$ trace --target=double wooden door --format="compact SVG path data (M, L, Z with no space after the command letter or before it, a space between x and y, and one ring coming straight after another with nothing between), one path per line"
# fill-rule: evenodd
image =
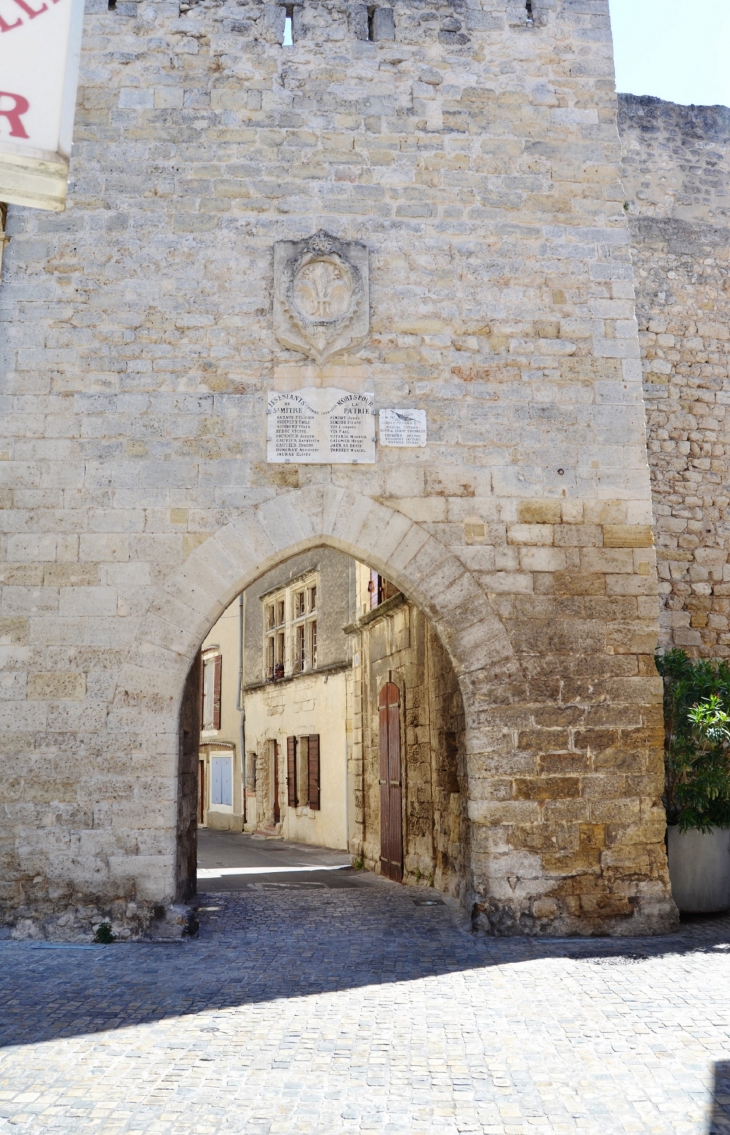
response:
M386 683L381 690L378 698L379 726L381 845L380 863L382 875L395 881L402 882L403 872L401 733L400 720L400 697L398 687L392 683Z

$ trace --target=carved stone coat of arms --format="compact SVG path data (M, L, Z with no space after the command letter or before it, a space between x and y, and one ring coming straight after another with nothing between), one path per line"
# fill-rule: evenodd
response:
M281 241L274 244L274 328L277 338L284 346L303 353L320 364L335 354L358 345L366 338L369 328L369 292L368 251L365 245L355 242L344 242L322 230L302 241Z

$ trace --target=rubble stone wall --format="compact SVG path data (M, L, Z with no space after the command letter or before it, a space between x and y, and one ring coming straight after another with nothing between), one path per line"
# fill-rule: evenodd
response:
M685 107L650 98L621 95L619 122L624 151L623 175L634 262L647 413L661 603L661 648L679 647L698 657L730 657L730 301L730 109L725 107Z
M652 661L658 630L651 504L628 226L624 210L607 0L535 0L531 8L516 0L399 0L368 27L365 5L295 4L293 48L282 47L283 5L204 0L197 4L92 0L86 21L69 209L61 216L10 207L2 289L0 493L3 775L0 779L0 896L8 925L28 918L39 934L70 933L115 901L143 911L172 900L175 890L179 710L186 674L205 635L236 593L292 554L327 543L377 568L427 613L451 658L464 699L470 825L466 896L479 904L495 933L656 933L674 925L663 840L661 688ZM319 368L276 340L272 322L274 241L302 239L321 229L369 249L371 330L364 344ZM424 449L379 449L375 466L267 465L265 418L267 391L318 384L373 391L377 407L425 408L430 436Z
M359 624L355 683L361 687L360 713L353 723L353 759L361 773L355 789L356 801L355 830L350 849L372 870L380 870L381 841L380 752L378 696L384 683L393 682L399 689L401 721L401 758L403 805L403 880L406 884L434 887L462 899L466 890L467 840L468 826L464 710L458 682L446 651L422 611L399 596L384 605L382 616L375 610Z

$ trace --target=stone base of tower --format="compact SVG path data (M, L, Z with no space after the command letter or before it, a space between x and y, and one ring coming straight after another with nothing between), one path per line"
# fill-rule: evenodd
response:
M666 897L664 887L658 886L659 893L655 898L633 896L628 898L599 892L566 898L547 896L526 903L522 906L516 902L503 903L493 898L476 898L472 907L472 926L494 936L575 937L636 937L662 935L676 931L679 926L679 915L672 899Z

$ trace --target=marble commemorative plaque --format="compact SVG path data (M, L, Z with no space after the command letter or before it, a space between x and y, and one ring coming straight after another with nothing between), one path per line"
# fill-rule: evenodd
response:
M268 397L267 416L267 463L324 464L371 464L375 462L374 393L355 393L333 388L306 388L292 392L271 392Z
M427 432L426 411L417 409L380 409L379 414L379 438L381 446L402 447L424 447L427 443Z

